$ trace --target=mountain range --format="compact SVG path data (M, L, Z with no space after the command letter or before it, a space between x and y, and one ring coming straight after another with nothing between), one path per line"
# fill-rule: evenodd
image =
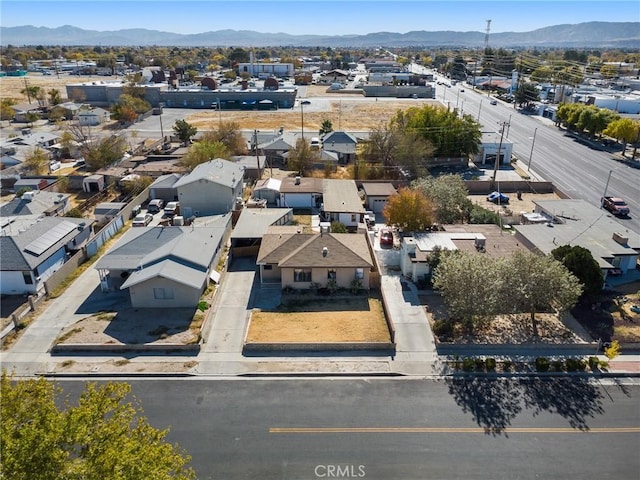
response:
M108 31L87 30L67 25L55 28L29 26L0 27L0 44L19 46L31 45L84 46L151 46L249 47L286 46L313 47L409 47L413 46L477 48L485 46L485 34L481 32L433 31L413 31L405 33L381 32L358 35L325 36L321 35L294 35L283 33L266 33L244 30L222 30L191 34L181 34L145 29L128 29ZM593 47L600 48L640 48L640 22L587 22L576 24L565 24L546 27L527 32L514 32L492 33L489 38L489 45L493 47L544 47L581 48Z

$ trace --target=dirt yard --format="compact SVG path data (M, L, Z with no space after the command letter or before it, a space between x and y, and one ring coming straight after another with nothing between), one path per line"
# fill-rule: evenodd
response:
M374 98L363 100L362 94L350 94L328 93L326 86L305 86L303 97L313 102L314 97L329 97L336 99L328 102L328 108L323 111L317 111L317 106L313 104L304 111L304 127L310 131L318 130L325 119L331 120L335 129L358 130L368 130L386 123L397 111L416 106L422 106L425 102L412 99L393 99L393 101L378 101ZM67 99L66 84L99 81L114 82L116 77L77 76L63 75L59 77L30 74L26 77L0 77L0 97L5 98L12 98L18 103L27 102L27 97L20 92L25 88L25 78L30 86L39 86L45 93L55 88L59 90L63 99ZM299 108L275 111L221 111L222 120L236 122L244 129L274 130L283 127L289 130L298 130L301 126L301 113ZM215 129L219 120L219 113L214 110L195 111L185 119L201 130Z
M310 300L302 302L296 307L283 307L278 311L253 311L247 338L248 343L299 343L364 342L390 342L390 334L385 319L380 299L355 297L353 298Z

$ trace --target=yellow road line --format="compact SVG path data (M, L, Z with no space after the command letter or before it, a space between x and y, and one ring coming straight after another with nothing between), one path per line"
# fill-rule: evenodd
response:
M293 434L315 434L338 433L485 433L495 431L500 431L506 433L546 433L553 434L576 433L640 433L640 427L627 427L593 428L582 430L568 427L560 428L511 427L502 429L492 428L470 427L451 428L445 427L270 427L268 433Z

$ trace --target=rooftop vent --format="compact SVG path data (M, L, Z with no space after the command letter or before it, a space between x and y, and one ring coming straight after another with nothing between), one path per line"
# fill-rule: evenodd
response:
M613 232L612 239L619 244L623 246L627 246L628 244L628 237L623 234L617 232Z
M323 247L322 252L323 257L326 257L328 254L328 249L327 247Z
M296 176L295 179L295 185L299 185L301 181L301 177L300 176Z

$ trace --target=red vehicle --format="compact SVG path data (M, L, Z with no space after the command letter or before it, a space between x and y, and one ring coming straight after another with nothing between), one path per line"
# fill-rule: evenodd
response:
M382 229L380 232L380 245L383 246L393 246L394 244L394 239L392 231L389 229Z
M613 214L617 216L621 216L625 217L629 215L630 210L628 206L624 200L620 198L610 196L606 196L601 199L603 208L607 210Z

